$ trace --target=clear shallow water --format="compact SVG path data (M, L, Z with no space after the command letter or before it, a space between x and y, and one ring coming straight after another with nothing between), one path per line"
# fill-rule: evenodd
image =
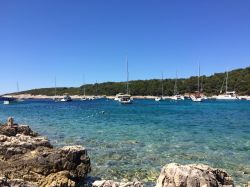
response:
M56 103L52 101L32 101L30 100L23 103L10 105L0 105L0 121L4 122L8 116L14 116L16 122L30 125L35 130L41 134L47 136L55 146L61 146L71 144L79 144L86 147L91 158L93 172L90 175L108 179L121 179L126 178L130 180L134 178L147 182L154 181L159 174L161 167L170 162L187 163L204 163L216 167L222 168L230 173L238 184L243 184L250 180L250 101L231 101L227 102L217 101L208 101L201 103L194 103L190 101L185 101L175 102L171 101L157 102L149 100L135 100L133 105L123 105L111 100L79 101L75 101L68 103Z

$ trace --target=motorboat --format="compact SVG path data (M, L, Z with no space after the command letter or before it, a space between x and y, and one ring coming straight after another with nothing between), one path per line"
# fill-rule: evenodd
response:
M71 96L70 98L69 94L64 94L63 98L59 101L64 102L68 102L72 101Z

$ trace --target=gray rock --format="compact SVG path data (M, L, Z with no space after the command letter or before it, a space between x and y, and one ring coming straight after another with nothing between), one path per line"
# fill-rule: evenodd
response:
M91 185L94 187L143 187L143 184L140 182L136 180L137 181L131 182L116 182L112 180L98 180L100 181L96 181Z
M91 170L90 163L90 159L85 148L81 146L68 146L55 149L45 137L40 136L34 132L27 126L19 125L15 124L11 126L6 124L0 126L0 177L0 186L25 186L29 187L38 186L76 186L78 180L84 180L87 175Z
M156 187L224 187L228 186L226 187L232 187L233 185L233 181L231 177L224 171L219 169L215 169L203 164L198 164L182 165L174 163L171 163L162 168L161 173L157 181Z

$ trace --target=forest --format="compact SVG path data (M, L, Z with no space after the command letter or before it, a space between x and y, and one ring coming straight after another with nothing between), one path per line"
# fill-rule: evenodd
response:
M108 96L115 95L118 93L126 93L126 82L105 82L103 83L89 84L83 85L79 87L60 87L56 88L56 95L62 95L65 93L72 95L83 95L85 89L86 95L104 95ZM138 95L142 96L151 95L162 95L162 86L163 88L163 95L169 96L173 95L174 91L175 79L153 79L149 80L135 80L129 81L129 93L132 95ZM228 73L229 77L228 82L228 91L234 90L240 95L250 95L250 67L245 68L233 70ZM222 86L225 81L226 73L225 72L221 73L216 73L210 76L200 76L200 90L204 93L209 96L219 94L221 89L225 92L225 84ZM188 78L179 78L177 81L177 86L179 94L192 93L198 90L197 81L198 80L197 76L193 76ZM17 94L47 95L50 96L55 95L55 87L51 88L46 88L34 89L20 92Z

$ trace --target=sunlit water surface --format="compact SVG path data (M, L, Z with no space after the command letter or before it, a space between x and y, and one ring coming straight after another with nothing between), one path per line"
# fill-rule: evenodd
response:
M107 179L114 179L116 180L136 178L152 186L163 165L173 162L184 164L189 163L203 163L208 164L214 167L223 168L232 175L237 184L243 184L250 180L250 101L206 101L202 103L195 103L188 101L173 102L173 101L156 102L152 100L135 100L132 105L122 105L114 101L102 99L104 100L84 101L75 101L67 103L48 101L28 100L22 103L9 105L4 105L0 104L0 119L3 123L9 116L13 116L18 123L26 124L30 125L32 129L49 138L54 146L60 147L65 145L74 144L79 144L86 147L91 158L92 166L92 170L91 175Z

